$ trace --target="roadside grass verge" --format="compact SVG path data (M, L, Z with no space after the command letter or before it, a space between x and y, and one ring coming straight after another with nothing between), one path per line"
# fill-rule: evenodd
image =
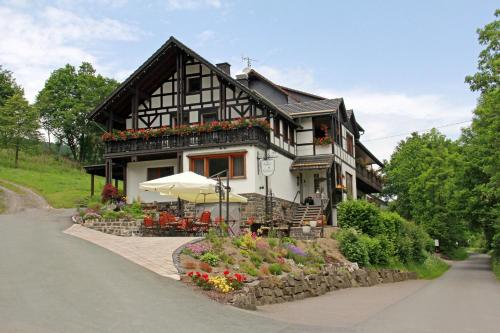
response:
M496 259L492 257L492 269L497 279L500 281L500 259Z
M4 198L4 193L0 188L0 214L1 214L6 210Z
M1 186L10 190L18 194L23 194L23 191L18 187L12 184L1 179L0 180L0 186Z
M385 268L416 272L419 279L424 279L429 280L437 278L444 274L448 270L450 266L446 262L440 258L434 255L428 255L426 259L421 263L408 263L404 264L400 262L393 262L388 265L384 266L377 266L374 268Z
M405 265L406 269L410 271L416 271L420 279L434 279L439 277L445 273L450 267L445 261L436 256L430 255L423 263L419 264L409 264Z
M14 168L14 154L13 150L7 149L0 149L0 178L28 187L44 197L53 208L73 208L77 202L90 195L90 175L86 174L78 164L65 158L57 158L53 155L49 153L32 154L21 152L20 155L18 169ZM96 193L99 193L104 184L104 177L96 177L95 187ZM2 185L15 191L14 186L3 182Z
M457 248L450 253L446 254L446 257L451 260L457 260L455 261L465 260L469 257L469 253L466 248Z

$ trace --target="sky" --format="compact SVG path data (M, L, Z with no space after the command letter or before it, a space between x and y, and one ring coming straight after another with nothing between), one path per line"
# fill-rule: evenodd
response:
M389 159L394 147L411 132L437 127L450 138L458 138L461 127L468 125L478 96L470 91L463 78L475 72L480 48L475 30L494 20L494 12L498 2L486 0L452 1L307 1L169 0L138 1L128 0L0 0L0 65L13 72L18 82L24 87L27 98L32 102L52 71L68 63L77 65L84 61L90 61L99 73L123 81L170 37L174 36L213 63L230 62L233 76L245 67L242 56L254 58L252 67L279 84L333 98L343 97L347 108L353 108L357 120L365 130L360 140L381 159Z

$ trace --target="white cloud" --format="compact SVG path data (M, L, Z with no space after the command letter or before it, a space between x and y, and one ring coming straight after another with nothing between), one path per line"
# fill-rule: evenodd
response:
M412 95L405 93L401 93L361 90L332 90L318 89L314 91L319 95L332 98L343 97L347 108L353 109L357 120L365 130L365 134L361 137L361 141L381 159L389 159L391 154L398 143L412 132L417 131L421 132L428 129L470 120L473 105L466 105L453 101L450 96L436 95ZM438 129L451 138L456 138L460 133L460 128L468 124L459 124Z
M258 66L256 69L257 71L274 82L291 88L295 88L299 89L302 87L312 87L314 83L314 75L312 70L306 68L300 67L287 68L283 70L278 69L274 67L268 66Z
M269 66L255 68L263 74L278 84L306 91L329 98L343 97L347 108L353 109L357 120L365 130L365 134L361 137L361 141L380 159L389 159L391 154L398 143L412 132L470 120L472 116L473 102L466 104L454 100L452 96L436 94L413 94L406 92L398 92L378 91L371 89L342 89L342 87L321 87L315 79L312 70L302 67L281 69ZM461 128L469 125L467 123L439 128L441 132L452 138L458 137Z
M0 63L13 72L17 80L25 89L27 98L32 102L48 77L51 71L67 63L78 65L83 61L87 61L102 67L107 67L99 63L99 59L92 50L92 43L104 40L112 40L129 41L137 39L142 33L136 28L115 20L106 18L98 19L78 15L73 12L52 7L46 7L33 14L28 14L19 9L13 9L0 5Z
M196 36L196 38L198 42L199 45L203 45L214 38L215 34L214 31L210 30L204 30Z
M167 0L167 8L170 10L195 10L205 8L213 8L217 9L222 7L222 3L221 0Z

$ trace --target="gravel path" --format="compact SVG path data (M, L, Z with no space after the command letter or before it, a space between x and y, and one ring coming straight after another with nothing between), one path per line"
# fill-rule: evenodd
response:
M2 200L4 200L4 205L6 208L4 214L12 214L23 211L23 210L36 208L37 209L49 209L51 208L44 198L34 192L30 189L20 185L11 182L6 180L0 179L3 183L7 183L18 189L14 191L0 184L0 188L3 192Z

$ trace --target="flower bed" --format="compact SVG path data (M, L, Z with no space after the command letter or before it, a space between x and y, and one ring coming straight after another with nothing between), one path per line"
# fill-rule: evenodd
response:
M259 127L267 131L270 131L270 126L267 120L255 118L241 118L237 120L227 121L214 121L210 123L195 124L189 125L182 125L174 128L166 126L158 128L144 129L140 129L136 130L130 129L122 131L106 132L102 135L102 141L125 141L129 139L141 139L148 140L149 138L176 135L183 136L195 133L207 133L222 130L229 130Z
M189 244L179 251L179 261L183 276L183 281L194 286L212 298L230 304L235 296L246 292L246 287L253 284L271 277L282 277L292 274L298 275L319 273L326 264L344 262L343 258L336 249L336 241L332 239L320 239L312 241L302 241L286 237L280 239L275 237L264 238L250 232L234 238L220 237L212 230L204 240L193 244Z

